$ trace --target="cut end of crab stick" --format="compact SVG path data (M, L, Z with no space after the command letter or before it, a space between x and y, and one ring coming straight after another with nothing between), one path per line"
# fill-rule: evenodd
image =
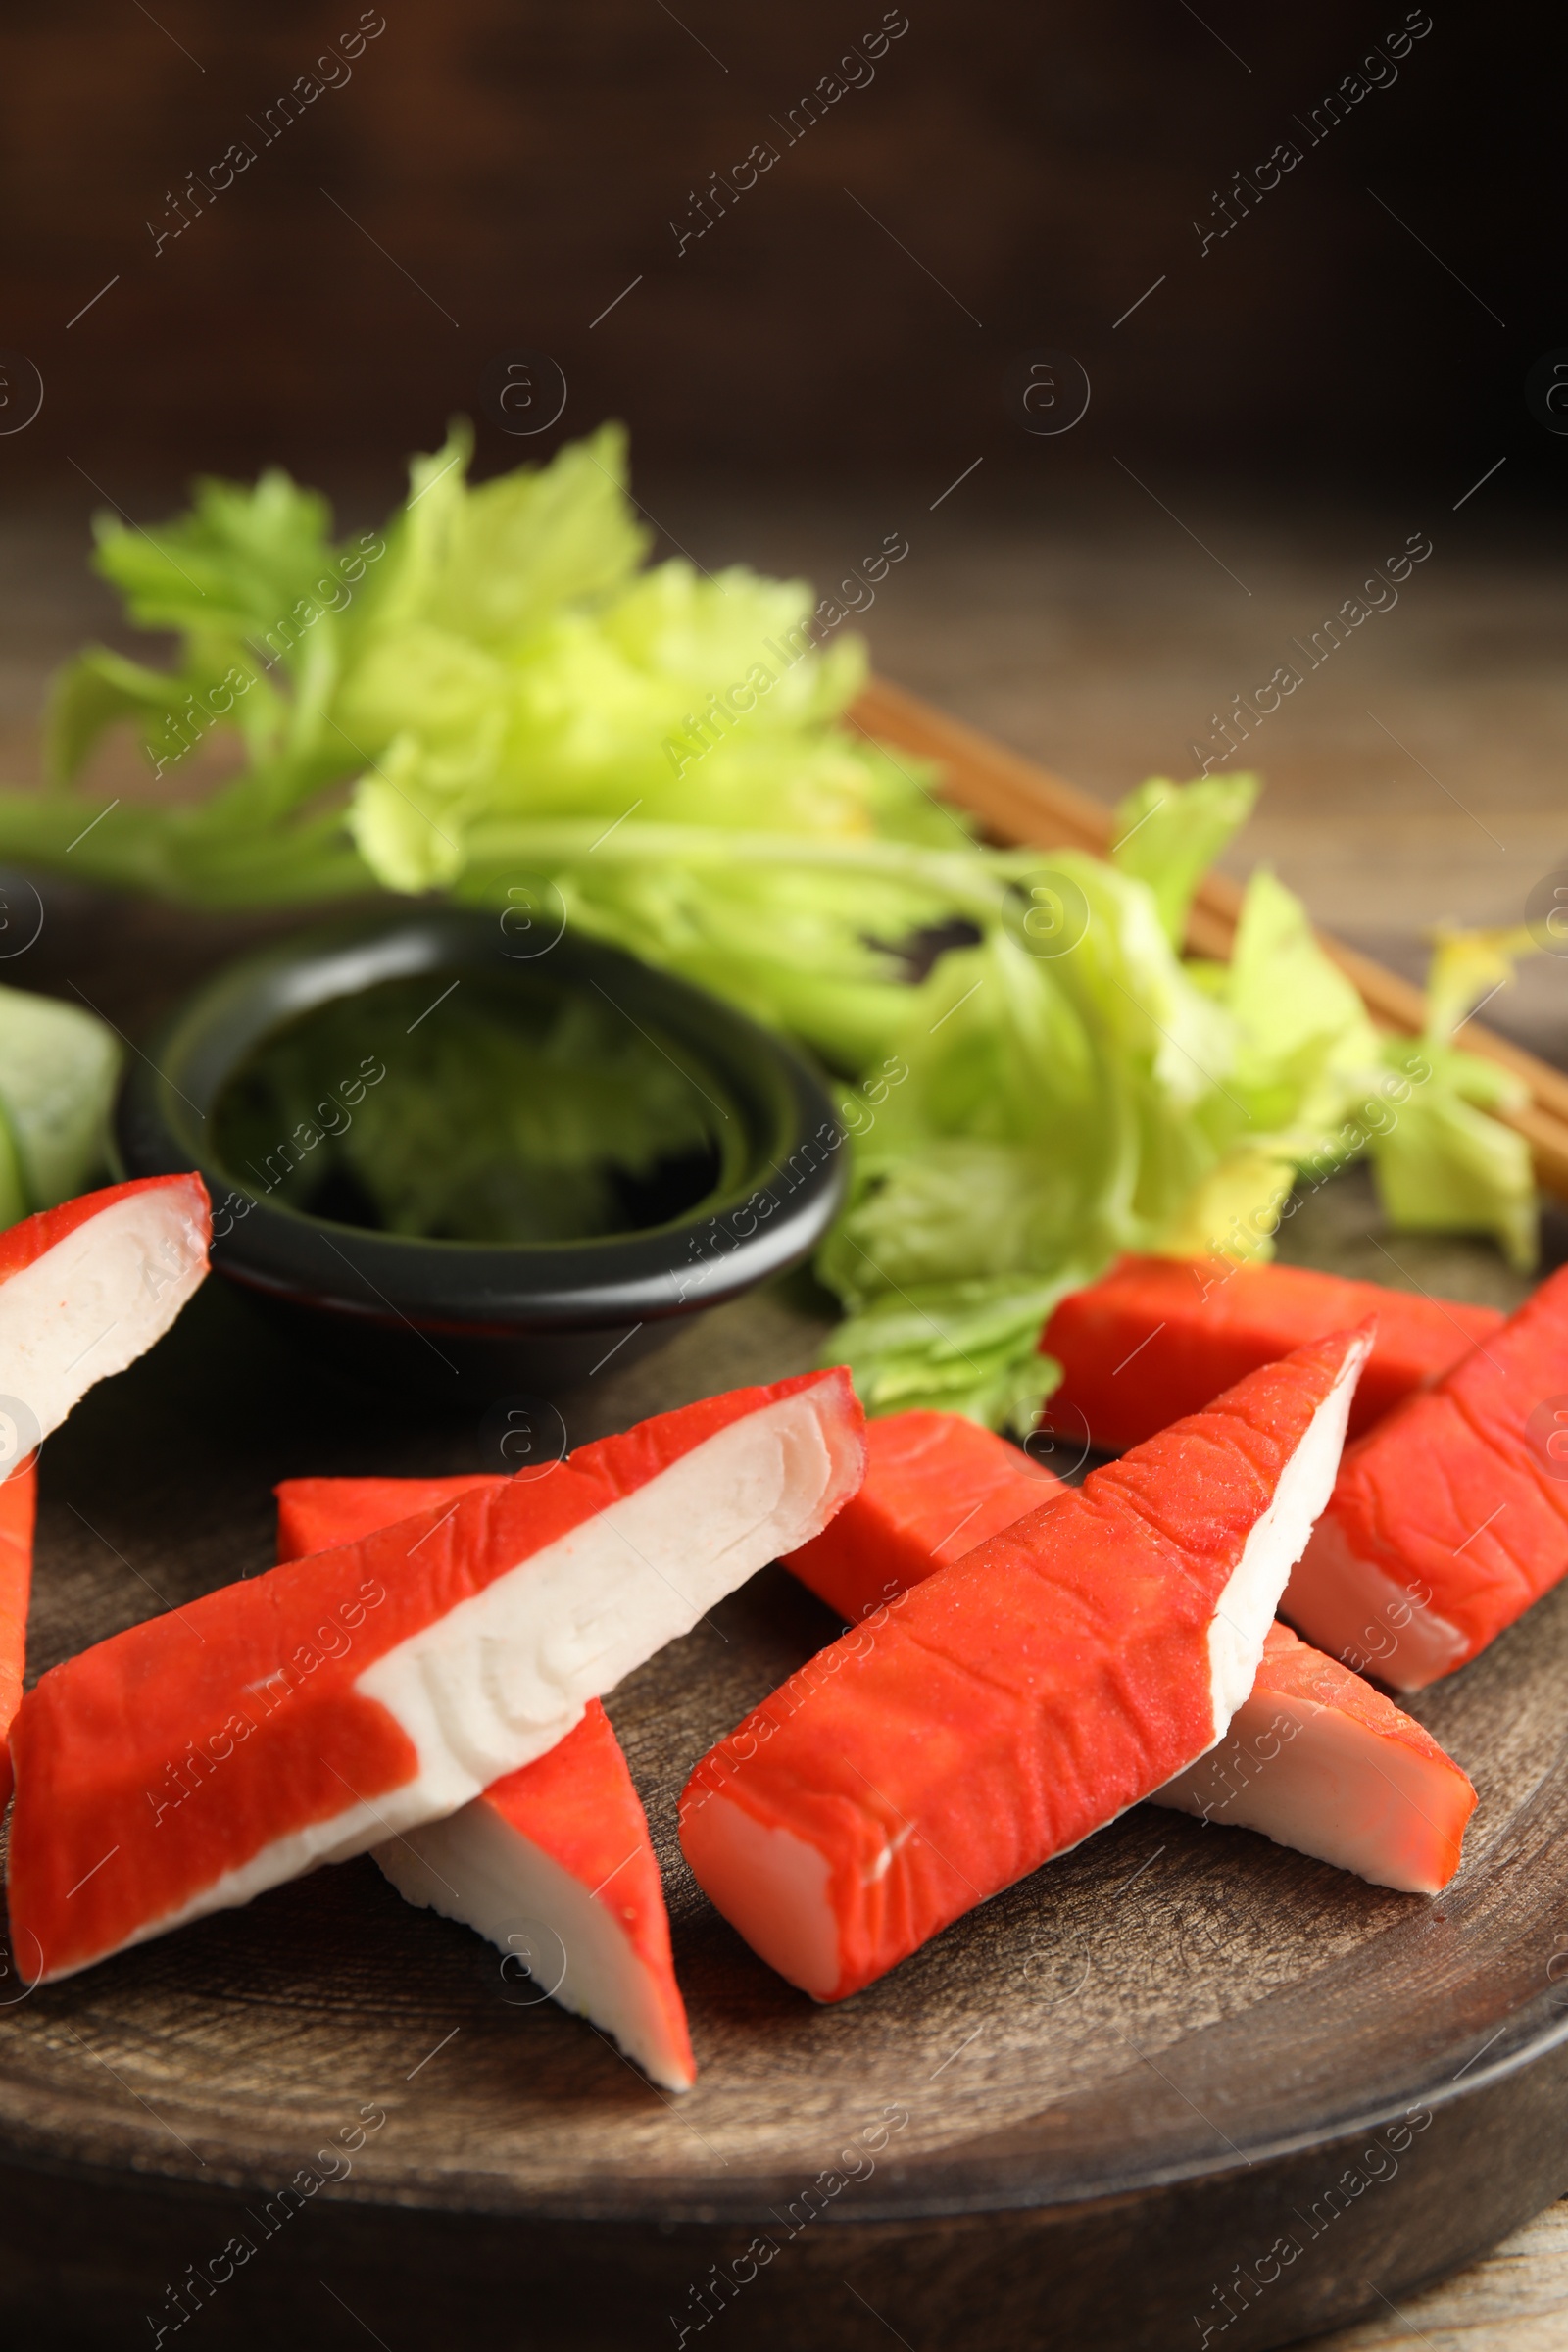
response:
M474 1928L511 1956L518 2001L551 1996L606 2032L664 2088L683 2090L696 2079L685 2013L675 1977L660 1872L631 1777L610 1721L597 1699L589 1701L581 1723L552 1749L443 1821L424 1825L373 1850L378 1865L407 1899ZM465 1476L445 1480L320 1478L283 1482L278 1493L280 1559L303 1538L317 1551L365 1536L415 1509L445 1508L478 1486L501 1487L502 1479Z
M1142 1442L1181 1415L1197 1411L1247 1373L1323 1336L1376 1316L1376 1337L1351 1408L1350 1436L1357 1436L1407 1396L1430 1386L1504 1320L1494 1308L1433 1298L1307 1269L1215 1258L1191 1260L1132 1256L1122 1259L1107 1277L1064 1298L1046 1327L1040 1347L1063 1366L1063 1381L1044 1407L1050 1425L1090 1439L1099 1449L1117 1452Z
M92 1385L131 1364L166 1332L206 1274L211 1234L210 1199L198 1174L180 1174L133 1181L77 1198L29 1217L0 1234L0 1396L9 1413L19 1405L32 1423L22 1449L52 1433Z
M616 1738L601 1705L592 1700L581 1722L557 1746L451 1816L374 1849L381 1869L408 1900L473 1928L512 1959L502 1967L510 1987L522 2001L551 1997L605 2031L657 2083L675 2092L691 2088L696 2073L683 2002L675 1980L666 1908L645 1817Z
M1417 1690L1471 1659L1568 1571L1568 1463L1553 1452L1567 1424L1554 1417L1568 1389L1568 1268L1551 1275L1502 1327L1487 1336L1427 1394L1410 1398L1348 1450L1332 1499L1291 1583L1283 1612L1318 1647L1399 1690Z
M25 1638L31 1580L36 1494L35 1459L27 1459L0 1488L0 1809L9 1799L13 1783L8 1744L10 1729L22 1699L25 1653Z
M1464 1830L1478 1799L1466 1775L1426 1730L1366 1683L1277 1624L1271 1628L1252 1692L1233 1718L1224 1741L1152 1796L1154 1803L1194 1814L1206 1823L1252 1828L1281 1844L1402 1892L1434 1894L1447 1885L1459 1867Z
M101 1643L46 1674L20 1708L11 1743L17 1785L8 1868L12 1929L43 1978L63 1977L112 1952L451 1812L556 1744L600 1695L769 1560L810 1539L857 1487L864 1470L863 1417L845 1371L837 1369L695 1403L580 1449L541 1479L474 1491L448 1506L208 1595Z
M1061 1482L1002 1437L961 1415L917 1409L868 1421L865 1482L820 1536L782 1563L852 1625L1063 1491Z
M1203 1412L1182 1421L995 1537L820 1653L700 1763L682 1797L682 1844L700 1885L765 1961L817 1999L839 1999L866 1985L955 1919L1156 1790L1219 1740L1251 1689L1280 1593L1333 1485L1355 1381L1371 1343L1369 1327L1320 1341L1247 1378Z

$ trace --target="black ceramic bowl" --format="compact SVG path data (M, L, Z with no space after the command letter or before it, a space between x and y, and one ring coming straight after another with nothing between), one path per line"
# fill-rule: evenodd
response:
M214 1265L293 1326L300 1341L380 1383L466 1404L516 1388L547 1396L587 1378L612 1353L617 1367L666 1338L681 1320L733 1298L805 1258L823 1234L844 1197L844 1139L824 1091L801 1059L772 1036L701 990L567 930L544 956L517 957L502 918L454 908L363 917L308 932L235 962L193 994L130 1069L117 1109L116 1142L127 1176L200 1169L214 1198ZM545 974L558 1002L577 991L663 1057L707 1126L711 1143L622 1203L621 1229L562 1241L423 1240L355 1222L338 1200L298 1207L299 1160L310 1121L235 1165L225 1164L223 1131L237 1076L269 1042L330 1005L326 1019L355 1021L354 999L384 1008L389 983L408 983L436 1009L466 980L468 998L513 1007L525 1027ZM342 1088L320 1118L351 1118ZM438 1026L419 1041L426 1066Z

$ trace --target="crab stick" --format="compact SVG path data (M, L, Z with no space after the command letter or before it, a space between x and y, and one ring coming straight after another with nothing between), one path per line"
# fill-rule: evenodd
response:
M1430 1393L1411 1398L1348 1450L1332 1500L1289 1588L1284 1612L1314 1643L1401 1690L1415 1690L1469 1661L1568 1571L1568 1272L1551 1275L1499 1330L1484 1338Z
M468 1492L501 1490L508 1482L497 1474L462 1474L444 1478L346 1477L309 1477L282 1481L274 1490L277 1505L277 1557L279 1564L337 1547L427 1510L448 1508Z
M1051 1426L1088 1438L1102 1451L1119 1451L1142 1442L1181 1415L1197 1411L1245 1374L1317 1338L1376 1316L1376 1339L1351 1408L1350 1435L1354 1438L1407 1396L1441 1377L1504 1319L1495 1308L1446 1301L1293 1266L1134 1256L1122 1259L1107 1277L1065 1298L1045 1328L1040 1348L1062 1364L1063 1380L1044 1408Z
M1060 1481L1002 1437L959 1414L915 1410L873 1419L866 1424L867 1461L865 1482L820 1535L782 1563L852 1625L1064 1490Z
M1463 1828L1477 1799L1465 1775L1425 1730L1352 1672L1306 1645L1278 1621L1269 1628L1256 1679L1219 1746L1152 1796L1152 1802L1196 1813L1206 1822L1250 1827L1280 1843L1401 1891L1435 1892L1458 1868ZM784 1563L853 1624L954 1561L953 1529L981 1542L1065 1489L1004 1440L959 1415L921 1411L869 1421L866 1480L821 1536Z
M682 1796L682 1844L696 1876L718 1909L777 1971L821 2001L860 1990L954 1920L1162 1787L1222 1738L1253 1685L1278 1598L1333 1486L1354 1385L1371 1341L1367 1328L1319 1341L1248 1377L1201 1413L1180 1421L913 1589L877 1628L861 1625L820 1653L700 1763Z
M1459 1866L1464 1830L1478 1799L1466 1775L1425 1729L1355 1674L1307 1645L1278 1622L1270 1628L1251 1693L1234 1716L1224 1741L1152 1795L1152 1802L1195 1814L1206 1823L1252 1828L1279 1843L1400 1891L1433 1894L1448 1884Z
M696 2076L684 2004L676 1982L662 1886L646 1820L622 1751L603 1707L594 1699L573 1731L543 1757L498 1782L459 1812L375 1848L375 1860L406 1899L471 1927L513 1958L546 1995L605 2030L655 2082L677 2092L690 2088Z
M405 1898L474 1928L529 1973L541 1991L605 2031L662 2087L684 2091L696 2078L685 2010L676 1980L662 1882L646 1820L615 1734L598 1699L591 1699L579 1724L546 1754L498 1782L458 1812L373 1849L374 1858ZM277 1489L280 1561L296 1557L302 1537L314 1550L352 1541L418 1509L450 1504L477 1486L500 1487L504 1479L464 1476L445 1480L318 1478L286 1482Z
M22 1698L32 1565L37 1448L95 1382L127 1366L167 1331L207 1272L211 1226L209 1200L200 1176L189 1174L135 1181L83 1196L40 1212L0 1233L0 1808L11 1794L12 1777L7 1738Z
M90 1386L129 1365L165 1333L207 1273L212 1221L206 1188L198 1174L179 1174L133 1181L80 1197L35 1214L0 1234L0 1408L17 1438L0 1460L0 1479L17 1469L38 1443L57 1429Z
M35 1459L28 1459L0 1486L0 1809L9 1800L12 1783L8 1736L23 1695L26 1622L30 1594L36 1493Z
M64 1977L117 1950L449 1813L558 1743L599 1696L764 1563L816 1534L863 1475L863 1419L845 1371L837 1369L704 1400L579 1449L544 1478L467 1494L455 1504L229 1587L122 1633L46 1674L22 1703L11 1738L16 1781L9 1866L11 1922L18 1948L35 1953L34 1979Z

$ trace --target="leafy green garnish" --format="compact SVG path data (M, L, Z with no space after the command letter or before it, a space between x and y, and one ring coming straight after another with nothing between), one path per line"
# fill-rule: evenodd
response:
M1370 1149L1391 1214L1492 1231L1521 1262L1533 1244L1525 1146L1491 1114L1512 1102L1506 1078L1450 1042L1475 994L1443 962L1424 1039L1382 1039L1289 892L1267 872L1251 878L1229 965L1181 955L1198 881L1251 809L1254 779L1152 780L1121 805L1112 858L989 849L933 793L935 771L877 748L845 719L866 668L860 644L817 624L811 590L733 567L712 578L682 559L646 566L646 534L626 495L624 436L609 426L535 469L470 488L466 430L413 466L409 500L381 532L335 541L326 505L274 472L251 488L203 482L189 515L148 533L101 520L97 562L141 624L176 632L179 659L167 674L91 649L63 672L52 706L50 792L0 795L0 855L111 882L209 906L434 889L488 907L544 910L706 985L812 1049L836 1079L855 1145L851 1200L817 1262L848 1313L832 1342L874 1410L930 1402L1028 1429L1055 1375L1036 1344L1049 1308L1126 1250L1265 1253L1292 1184ZM381 1186L381 1214L452 1224L501 1214L476 1171L495 1160L476 1110L471 1150L430 1127L433 1111L391 1126L355 1180ZM127 722L166 773L219 727L237 733L238 772L206 799L100 808L75 783L105 729ZM963 936L914 980L920 935Z
M1474 1232L1492 1236L1517 1270L1531 1271L1538 1257L1536 1198L1529 1150L1524 1137L1492 1113L1522 1108L1529 1099L1525 1084L1497 1064L1455 1047L1452 1040L1478 1003L1511 981L1516 957L1534 952L1538 944L1527 929L1467 931L1446 928L1437 932L1428 982L1427 1023L1416 1048L1403 1039L1386 1041L1388 1063L1411 1087L1396 1120L1373 1131L1370 1147L1381 1197L1396 1225L1411 1230Z
M1185 939L1188 914L1199 883L1237 830L1250 814L1259 789L1259 778L1246 772L1208 777L1181 788L1165 778L1152 778L1121 802L1117 811L1118 833L1110 854L1119 870L1150 882L1167 939L1179 951Z

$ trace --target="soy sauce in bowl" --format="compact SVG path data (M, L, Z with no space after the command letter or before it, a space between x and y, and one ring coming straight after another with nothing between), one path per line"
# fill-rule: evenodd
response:
M457 907L384 911L295 936L228 966L190 997L127 1073L115 1119L119 1157L128 1175L199 1168L214 1198L214 1264L309 1346L381 1384L461 1404L519 1387L546 1396L590 1376L611 1351L622 1365L695 1315L797 1264L820 1240L845 1195L844 1139L821 1082L796 1052L707 992L568 928L544 953L518 956L504 919Z

